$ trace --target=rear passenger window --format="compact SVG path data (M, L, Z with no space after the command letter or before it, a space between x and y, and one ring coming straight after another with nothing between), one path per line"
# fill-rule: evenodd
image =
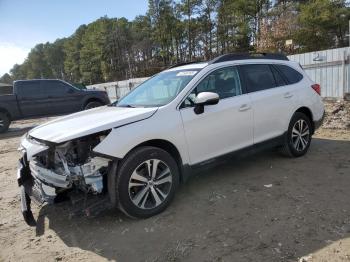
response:
M242 72L245 77L247 89L248 89L248 92L254 92L268 89L273 88L276 86L275 80L269 65L259 64L255 64L250 65L241 65Z
M288 84L286 82L276 68L273 66L271 66L271 69L273 73L275 79L276 85L277 86L283 86Z
M274 65L278 68L288 81L289 84L293 84L298 82L302 80L303 76L302 74L288 66L284 65Z
M40 82L38 81L24 81L22 82L18 82L17 85L17 90L19 97L24 98L40 98L45 97L40 86Z

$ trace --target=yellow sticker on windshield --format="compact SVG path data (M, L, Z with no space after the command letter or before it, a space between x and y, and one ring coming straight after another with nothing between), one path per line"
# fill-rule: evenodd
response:
M183 71L178 73L177 72L176 76L192 76L196 74L198 72L196 71Z

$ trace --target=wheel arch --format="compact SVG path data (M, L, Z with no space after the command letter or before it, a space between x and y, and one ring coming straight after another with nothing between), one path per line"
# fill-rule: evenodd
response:
M0 112L6 114L9 118L10 122L12 118L11 115L7 109L3 108L0 107Z
M173 157L177 164L179 169L180 176L180 180L181 182L185 180L186 180L185 175L184 167L183 166L183 162L179 151L175 145L167 140L161 139L153 139L141 143L137 145L130 150L128 154L137 148L144 146L151 146L156 147L162 149L167 152Z
M313 117L312 111L307 107L304 106L299 108L295 111L295 113L298 112L305 114L310 120L311 123L312 133L313 134L315 130L314 122Z
M84 110L88 103L89 104L91 102L98 102L102 104L103 105L105 104L102 100L96 97L90 97L88 98L84 101L82 109L83 108Z

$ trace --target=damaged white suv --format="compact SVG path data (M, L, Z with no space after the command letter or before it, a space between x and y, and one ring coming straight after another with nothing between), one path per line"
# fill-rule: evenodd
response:
M196 168L227 155L266 145L273 146L281 146L289 156L296 157L304 155L309 148L314 131L320 125L324 115L324 109L320 94L320 86L311 81L299 65L278 54L262 54L257 55L231 54L221 56L209 62L178 65L161 72L139 86L117 102L109 105L77 113L56 119L33 129L22 138L20 150L23 154L18 171L18 182L21 189L22 213L29 224L33 223L33 218L30 208L31 198L41 203L54 203L63 196L67 198L78 192L87 197L105 196L112 207L117 207L129 216L143 218L152 216L164 210L173 198L179 183L185 179Z

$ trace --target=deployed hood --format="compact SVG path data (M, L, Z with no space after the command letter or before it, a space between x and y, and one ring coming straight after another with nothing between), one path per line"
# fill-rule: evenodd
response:
M41 140L57 143L65 142L70 140L106 130L116 127L128 124L133 122L142 120L152 116L157 110L157 108L133 108L109 106L105 106L92 109L57 118L33 129L29 133L30 136Z

